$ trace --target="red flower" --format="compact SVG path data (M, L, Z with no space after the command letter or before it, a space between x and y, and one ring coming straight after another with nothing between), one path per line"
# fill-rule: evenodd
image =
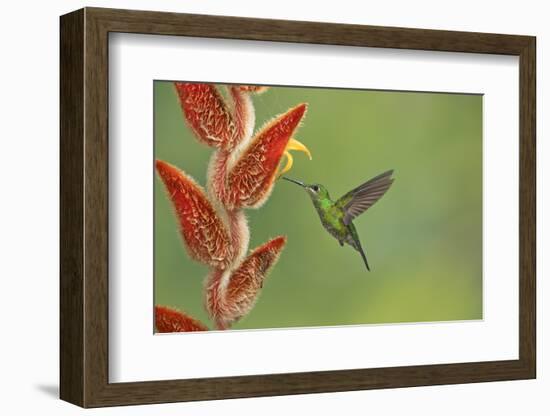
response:
M174 84L179 96L181 106L186 120L198 139L211 147L222 147L233 141L235 134L235 127L232 116L223 98L214 85L203 84L176 82Z
M249 85L241 85L236 88L238 88L243 91L259 94L264 92L268 90L270 88L265 86Z
M217 328L224 329L250 312L258 297L266 277L275 264L286 242L286 238L280 236L255 249L233 272L214 271L210 277L206 289L206 302L209 313L216 323Z
M205 84L174 82L177 91L184 116L198 140L210 146L230 151L241 141L252 134L252 130L254 123L254 110L246 89L242 89L238 86L230 87L230 92L233 103L233 112L231 112L229 106L213 84Z
M208 331L207 327L199 321L177 310L162 306L155 306L155 323L156 331L160 333L182 332L201 331Z
M210 200L199 185L182 171L163 161L157 161L157 171L165 186L180 224L180 229L189 254L193 259L212 267L205 288L205 306L218 329L225 329L251 311L257 299L267 275L276 262L286 242L286 237L278 237L255 249L243 260L248 247L249 231L242 208L257 208L267 200L278 176L292 167L292 160L289 150L301 150L311 156L308 149L293 137L306 111L306 104L300 104L270 121L252 137L254 125L254 110L250 96L265 91L267 87L246 85L228 86L229 105L214 85L178 82L174 83L185 119L198 140L216 149L211 160L207 178ZM158 332L168 332L192 330L207 330L204 325L182 313L163 307L157 307L156 318ZM283 155L287 156L287 162L281 173L277 173Z
M266 124L256 135L251 142L238 158L233 167L229 167L227 175L226 192L220 192L220 198L229 208L257 207L263 204L270 195L281 159L294 132L298 126L306 111L306 104L300 104Z
M180 223L180 230L189 254L193 259L216 268L225 269L233 259L233 252L227 228L218 215L209 201L204 194L203 189L190 178L177 168L160 160L156 162L157 171L164 183Z

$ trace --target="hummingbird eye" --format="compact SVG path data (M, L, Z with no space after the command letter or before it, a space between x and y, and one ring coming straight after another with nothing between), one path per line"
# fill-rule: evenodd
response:
M313 185L312 188L314 192L318 192L319 190L319 186L317 185Z

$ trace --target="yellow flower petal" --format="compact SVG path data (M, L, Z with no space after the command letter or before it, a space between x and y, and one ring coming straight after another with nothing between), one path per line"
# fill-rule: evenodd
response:
M288 143L285 149L286 150L296 150L301 151L307 154L310 160L312 159L312 156L308 148L303 144L297 140L293 138L291 138Z
M303 152L307 154L310 160L312 159L311 153L307 147L303 144L297 140L292 137L288 142L284 152L284 156L286 156L286 164L278 174L277 179L281 177L285 173L291 169L293 165L293 157L290 152L290 150L295 150Z
M284 154L285 157L286 155L286 163L282 170L279 173L277 177L278 178L280 178L282 175L290 170L293 164L293 158L289 151L285 151Z

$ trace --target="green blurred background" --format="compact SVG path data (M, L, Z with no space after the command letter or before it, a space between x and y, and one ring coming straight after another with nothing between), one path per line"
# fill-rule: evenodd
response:
M325 184L334 200L370 178L388 169L394 169L395 182L386 195L374 206L354 221L372 270L367 272L359 254L349 246L342 247L323 229L308 196L297 186L284 181L278 182L268 202L260 210L247 210L251 232L251 249L278 235L287 235L288 244L267 280L254 310L232 328L241 329L482 319L482 95L281 87L274 87L255 98L256 128L274 116L301 102L309 103L308 112L295 137L311 149L313 160L309 161L305 154L294 152L294 166L287 176L305 181ZM155 304L177 307L211 326L203 305L202 283L208 268L190 260L183 247L175 217L158 176L155 180ZM154 85L155 157L175 164L204 186L211 149L198 143L184 121L172 82L156 81Z

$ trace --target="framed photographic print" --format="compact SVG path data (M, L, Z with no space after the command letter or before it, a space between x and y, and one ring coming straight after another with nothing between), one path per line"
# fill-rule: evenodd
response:
M535 290L535 37L90 8L61 16L61 398L84 407L92 407L523 379L536 377Z

